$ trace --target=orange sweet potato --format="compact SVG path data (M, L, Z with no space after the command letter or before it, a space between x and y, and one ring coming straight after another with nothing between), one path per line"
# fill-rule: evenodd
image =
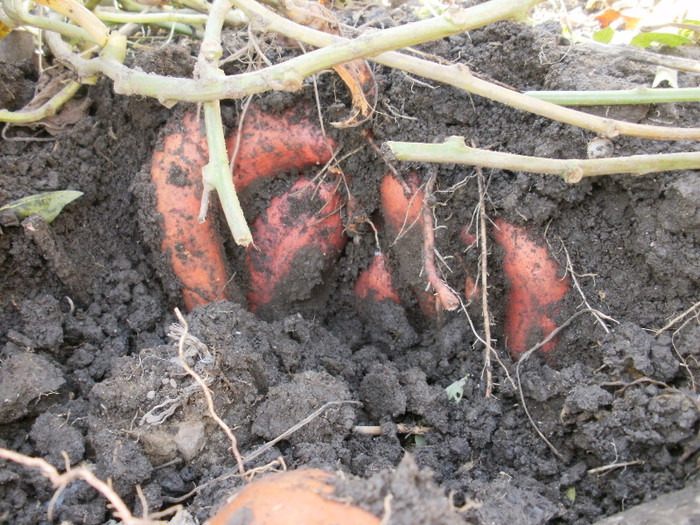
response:
M400 305L399 295L393 286L391 274L386 257L383 253L377 252L373 258L368 268L362 271L356 282L354 289L355 296L361 300L369 300L375 302L379 302L388 299Z
M410 177L405 187L393 174L388 174L383 178L380 190L383 215L389 229L395 236L421 224L421 217L423 202L423 192L419 189L416 177Z
M459 305L459 299L438 275L434 260L434 237L431 211L424 205L425 191L420 185L417 175L411 172L404 183L392 174L385 176L381 184L380 193L383 214L388 231L396 237L395 243L398 249L397 259L404 278L410 281L422 312L426 319L439 321L443 310L455 310Z
M316 198L312 198L316 185L301 177L286 194L272 199L266 212L255 220L252 227L256 248L249 249L246 259L251 278L248 296L249 309L254 312L265 306L272 308L285 303L310 297L315 286L321 284L324 271L339 255L346 243L342 220L338 210L343 200L336 190L337 184L323 183L319 185Z
M531 233L523 228L514 226L498 218L495 222L495 240L504 250L503 268L511 284L506 309L505 333L508 346L514 359L543 339L557 327L553 317L557 312L561 301L569 289L568 279L562 279L558 274L558 265L550 256L545 246L537 242ZM552 340L542 347L543 352L550 352L556 345L556 341Z
M197 219L202 191L201 171L207 160L207 153L203 130L194 113L187 112L181 120L174 119L167 124L163 135L162 144L153 154L150 171L151 180L154 185L157 210L163 215L163 239L161 247L170 260L174 273L182 282L185 308L189 311L196 307L226 296L225 287L228 279L225 261L220 241L215 232L211 220L199 225Z
M308 469L269 475L260 480L249 485L236 494L231 501L210 520L209 525L227 525L235 523L244 523L252 525L379 525L380 519L366 510L343 501L332 499L333 488L330 482L333 478L333 474L317 469Z
M239 147L234 168L234 183L237 190L243 192L255 182L292 170L302 170L317 165L322 165L329 161L336 147L332 139L324 137L315 108L309 104L302 103L278 115L265 112L251 104L244 120ZM235 130L228 134L226 141L229 154L233 155L239 131Z
M164 239L161 247L169 258L174 273L183 282L183 299L187 310L226 296L224 288L229 278L221 244L210 221L201 224L197 222L202 192L201 171L208 158L203 128L192 113L187 113L182 120L169 123L164 131L162 148L154 152L151 165L151 179L155 187L157 209L163 216ZM290 170L300 170L328 162L336 146L334 142L323 135L314 107L304 102L280 114L268 114L255 106L249 108L241 133L234 174L234 183L240 192L268 179ZM338 234L339 214L326 220L319 220L311 215L293 216L289 210L289 196L285 206L280 202L272 206L265 227L261 226L263 219L258 219L255 241L260 252L248 256L254 268L251 297L253 310L272 298L271 288L288 272L289 259L303 248L315 246L322 250L324 261L335 257L344 241L342 234ZM327 214L339 207L339 196L330 194L324 185L321 191L323 214ZM239 131L234 129L227 137L228 153L233 154ZM261 273L274 280L262 284L259 279ZM278 242L279 237L285 237L285 230L288 238ZM297 233L304 237L295 239Z

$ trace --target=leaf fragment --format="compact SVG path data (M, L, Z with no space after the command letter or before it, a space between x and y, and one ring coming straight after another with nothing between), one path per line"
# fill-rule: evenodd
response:
M52 222L58 215L66 205L82 196L83 192L72 190L61 190L32 195L11 202L0 208L0 214L8 212L14 214L18 220L22 220L27 217L33 214L38 214L48 223Z
M686 44L693 44L694 42L690 39L682 36L678 34L657 32L642 32L635 36L630 42L631 45L647 48L655 44L674 48Z

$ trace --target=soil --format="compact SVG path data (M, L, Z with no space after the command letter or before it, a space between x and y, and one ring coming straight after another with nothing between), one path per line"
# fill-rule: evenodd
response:
M261 467L281 457L288 468L314 467L346 473L336 492L382 517L389 493L391 524L588 523L684 487L698 487L700 408L696 392L700 331L696 312L657 336L654 331L697 302L700 277L700 182L697 172L601 177L570 185L555 177L488 170L488 216L523 226L548 245L563 269L568 253L580 290L571 289L555 318L560 324L588 303L615 320L579 315L560 333L556 349L547 356L535 353L519 366L522 398L502 333L509 283L502 270L502 251L489 236L489 303L501 366L494 364L494 396L484 397L483 346L472 329L483 332L480 304L426 321L412 288L422 284L420 242L394 243L386 229L379 229L379 243L397 269L393 279L402 301L358 306L352 286L377 249L373 232L364 222L349 230L350 240L333 268L296 268L297 289L286 289L283 302L257 316L246 310L247 276L243 249L225 241L239 302L219 301L189 313L185 350L190 365L208 381L218 414L233 430L244 458L262 450L246 467ZM88 465L139 513L135 485L141 485L151 511L182 503L193 523L203 523L241 485L228 439L209 415L200 389L177 361L177 341L167 336L182 301L180 287L160 249L161 232L147 171L163 123L182 114L182 104L170 111L153 100L115 95L107 79L80 92L92 102L80 121L54 135L14 126L0 144L0 204L46 190L73 189L85 192L49 225L48 241L40 242L28 227L4 216L0 240L0 446L45 459L62 470L65 450L72 465ZM360 129L336 130L329 123L349 113L350 98L336 75L319 75L318 86L326 129L346 152L360 150L340 163L359 208L380 226L378 187L389 166L365 138L435 142L456 134L498 151L558 158L583 158L593 134L375 65L381 101L375 118ZM422 51L464 63L478 73L521 90L619 88L651 84L654 68L622 58L605 60L562 42L558 26L502 23L420 47ZM449 264L441 267L450 286L464 294L466 272L476 275L479 255L459 238L479 201L474 168L450 165L437 168L436 248ZM5 462L0 465L0 523L45 524L53 489L39 472ZM100 524L111 520L104 499L80 481L67 487L55 502L54 522ZM182 41L140 53L131 65L173 76L191 75L197 43ZM700 122L700 107L690 104L590 109L643 123L693 126ZM698 143L615 139L615 155L700 150ZM0 67L3 91L23 99L38 77L31 63ZM263 212L272 197L289 189L297 172L241 196L248 218ZM313 84L296 93L273 93L256 97L256 104L271 112L314 101ZM261 447L331 401L321 415L264 451ZM225 102L225 123L232 129L238 122L240 102ZM399 164L398 171L428 179L431 166ZM444 388L464 377L461 401L450 400ZM699 76L681 72L681 86L697 85ZM387 17L374 8L357 21ZM406 426L430 428L421 434L403 432ZM379 436L359 432L366 425L379 428ZM271 38L271 59L280 44Z

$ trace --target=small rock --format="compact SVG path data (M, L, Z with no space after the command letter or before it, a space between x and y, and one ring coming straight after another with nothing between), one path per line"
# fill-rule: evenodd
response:
M185 460L189 462L195 458L203 448L205 441L204 423L200 420L195 422L189 421L181 423L175 441L178 450Z
M187 510L181 509L171 519L168 523L171 525L196 525L197 523L192 516Z

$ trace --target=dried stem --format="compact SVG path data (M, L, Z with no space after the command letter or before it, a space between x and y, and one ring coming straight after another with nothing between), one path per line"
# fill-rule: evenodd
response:
M480 268L481 272L482 313L483 319L485 345L484 356L484 370L486 377L486 384L485 397L488 398L492 396L493 385L491 355L496 352L492 347L490 312L488 306L488 250L486 228L485 186L484 181L483 172L481 168L476 168L479 197L479 223L481 246Z
M606 333L610 333L610 331L603 319L617 323L615 319L607 315L602 317L596 313L589 303L586 296L578 282L577 275L573 268L569 253L562 239L560 241L567 261L566 268L567 272L570 274L575 288L579 293L583 301L583 303L588 309L592 311L595 318L602 327Z
M246 456L243 462L247 463L262 455L280 441L286 438L321 415L330 407L346 404L353 404L362 405L359 402L350 400L344 400L342 401L332 401L325 404L308 416L294 425L274 439L266 443L252 453Z
M30 457L8 449L0 448L0 457L27 467L39 469L46 478L60 491L72 482L79 479L83 480L105 497L110 503L114 510L114 516L119 519L126 525L158 525L166 522L156 521L148 518L147 513L143 519L134 517L124 502L108 483L101 480L92 472L85 467L70 468L68 459L66 462L68 466L66 472L60 474L55 467L43 459Z
M695 316L698 313L694 311L700 307L700 302L697 302L694 304L684 312L674 318L670 321L662 328L654 332L654 337L657 337L682 320L691 313L695 312Z
M535 352L554 338L576 318L585 313L601 313L591 309L577 311L561 325L555 329L544 339L522 354L516 366L516 375L517 385L521 403L528 419L534 429L539 436L547 445L557 458L564 462L564 457L550 441L543 434L529 412L522 387L520 373L520 368L531 356Z

